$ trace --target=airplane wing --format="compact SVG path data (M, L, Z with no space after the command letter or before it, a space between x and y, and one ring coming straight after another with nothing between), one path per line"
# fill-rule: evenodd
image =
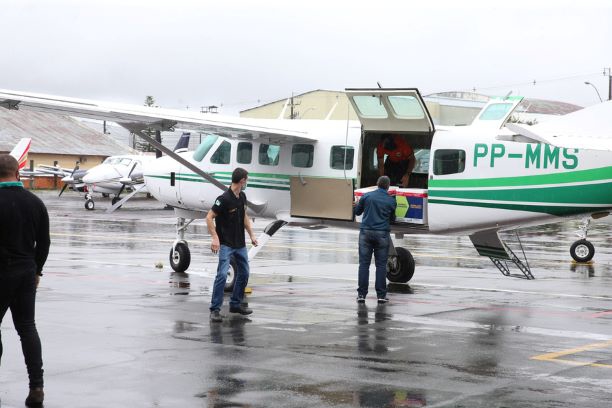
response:
M531 126L512 124L505 124L508 129L520 135L537 142L547 143L557 147L612 151L612 101L607 101L548 121L537 125Z
M164 130L168 130L176 128L214 134L224 137L251 140L259 139L271 143L287 141L300 142L316 142L317 139L306 131L298 129L296 121L285 121L280 128L278 120L252 119L201 113L193 111L176 110L124 104L99 102L88 100L6 90L0 90L0 106L9 109L23 109L116 122L132 131L142 130L149 128Z

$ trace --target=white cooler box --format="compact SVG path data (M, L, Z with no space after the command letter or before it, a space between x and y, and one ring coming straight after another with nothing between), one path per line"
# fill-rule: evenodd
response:
M397 202L396 217L396 222L400 223L423 224L427 224L427 189L401 188L393 186L389 188L389 194L395 196ZM355 200L358 201L364 194L376 189L376 186L369 187L355 190ZM362 216L357 216L356 221L361 222Z

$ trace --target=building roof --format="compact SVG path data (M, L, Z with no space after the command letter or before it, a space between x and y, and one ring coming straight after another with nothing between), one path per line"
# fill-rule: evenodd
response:
M293 96L293 98L298 98L303 97L310 94L323 92L339 94L345 94L345 92L343 91L326 90L322 89L317 89L298 94ZM291 97L284 98L269 102L251 108L245 109L238 113L242 113L261 108L267 106L275 104L280 102L284 102L291 98Z
M132 153L132 149L115 141L112 137L96 131L84 125L69 117L60 116L53 114L29 111L0 109L0 151L10 151L21 138L33 138L30 153L76 155L107 156Z
M517 108L517 111L536 114L555 115L564 115L581 109L584 107L568 103L557 101L539 99L529 98L525 98Z

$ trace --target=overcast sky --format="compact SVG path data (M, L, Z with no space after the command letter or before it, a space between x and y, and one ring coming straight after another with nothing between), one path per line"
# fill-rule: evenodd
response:
M603 98L607 98L607 78L602 75L603 68L612 66L612 2L601 0L564 1L530 0L499 1L385 0L356 1L312 0L297 1L167 0L0 0L1 41L0 88L142 104L146 95L153 95L162 107L199 109L200 105L219 105L224 114L236 114L240 110L315 89L341 90L347 87L375 87L378 80L384 87L418 87L423 94L454 90L469 90L496 95L514 94L537 98L553 99L588 106L598 101L594 88L584 84L586 80L596 85Z

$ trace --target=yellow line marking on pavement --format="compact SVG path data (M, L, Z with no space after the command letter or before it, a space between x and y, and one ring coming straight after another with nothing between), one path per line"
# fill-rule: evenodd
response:
M595 343L571 349L564 350L556 352L548 353L529 358L533 360L555 362L568 365L577 366L587 366L607 368L612 368L612 364L605 364L586 361L574 360L568 360L559 358L587 351L599 349L607 348L612 346L612 341L606 341L608 342Z

